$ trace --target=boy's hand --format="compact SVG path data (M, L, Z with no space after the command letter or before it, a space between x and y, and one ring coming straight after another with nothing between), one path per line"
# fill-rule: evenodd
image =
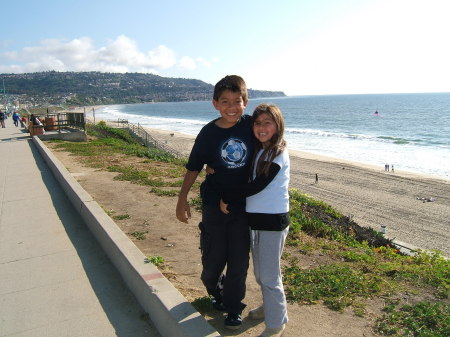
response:
M191 218L191 214L190 207L187 201L188 193L190 189L194 183L199 173L198 171L191 171L187 170L183 182L182 187L181 187L176 208L176 216L179 221L183 222L188 223L188 219Z
M207 175L212 174L216 173L215 172L215 170L209 166L207 165L205 169Z
M176 216L179 221L183 222L188 223L188 219L192 218L191 217L190 207L187 201L188 200L178 200L176 210Z
M229 214L229 212L227 208L228 206L228 204L225 204L221 198L220 203L220 210L225 214Z

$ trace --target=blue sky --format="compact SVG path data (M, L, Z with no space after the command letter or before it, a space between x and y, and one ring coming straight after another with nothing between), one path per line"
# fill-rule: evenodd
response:
M213 84L227 74L240 74L251 89L280 90L290 95L344 94L406 92L450 92L450 19L450 1L444 0L274 0L231 0L218 2L209 0L88 0L16 0L1 2L2 18L0 28L0 73L17 73L53 70L64 71L145 72L170 77L194 78Z

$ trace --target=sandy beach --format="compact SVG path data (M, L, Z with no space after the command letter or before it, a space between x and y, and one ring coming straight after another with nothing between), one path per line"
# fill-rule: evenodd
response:
M408 247L440 251L446 256L450 256L450 181L402 171L397 169L393 172L386 172L383 165L376 167L298 151L289 150L291 161L291 180L290 187L295 188L333 206L345 215L352 217L358 224L379 230L382 225L386 225L387 231L386 236ZM147 128L148 132L157 139L163 141L169 146L182 153L188 155L195 139L194 136L168 131ZM319 181L315 183L316 173Z

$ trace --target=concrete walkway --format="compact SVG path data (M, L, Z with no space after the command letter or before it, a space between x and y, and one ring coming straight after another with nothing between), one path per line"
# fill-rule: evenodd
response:
M146 336L155 337L160 336L114 266L87 227L84 221L72 205L29 136L23 129L14 127L11 117L6 122L6 128L0 128L0 336L40 336L53 337L120 336Z

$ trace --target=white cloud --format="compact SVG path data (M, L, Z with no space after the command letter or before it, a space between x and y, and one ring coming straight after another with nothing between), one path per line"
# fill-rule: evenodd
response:
M203 58L200 57L196 59L197 62L205 67L210 68L212 65L213 64L209 61Z
M196 69L198 65L207 66L209 62L201 58L197 62L187 56L177 60L175 52L166 46L162 45L145 52L140 51L135 41L124 35L120 35L105 46L96 48L90 38L84 37L67 41L56 39L49 39L41 41L38 46L26 47L19 51L11 51L0 53L0 72L11 73L31 72L52 70L61 71L88 71L157 73L162 70L168 69L177 65L183 68L191 70Z
M181 58L178 64L179 67L184 69L191 70L195 70L197 67L195 60L187 56L185 56Z
M201 66L205 68L211 68L213 62L217 62L217 58L212 61L210 61L206 59L201 57L197 57L196 59L186 56L185 56L180 59L178 63L178 67L183 69L193 71L191 70L196 70Z

